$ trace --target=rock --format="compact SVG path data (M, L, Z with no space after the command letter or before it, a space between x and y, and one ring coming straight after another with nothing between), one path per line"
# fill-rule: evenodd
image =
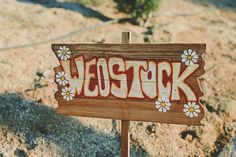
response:
M33 149L37 146L36 139L36 134L34 132L30 132L26 134L26 138L25 142L27 145L27 149L29 150Z
M236 120L236 113L235 115L236 111L236 101L234 100L229 100L225 105L225 111L229 116L231 118L235 120Z
M234 138L233 137L231 141L228 146L227 144L219 155L219 157L235 157L236 155L236 135Z
M151 124L153 125L148 125L146 128L146 133L149 135L156 132L156 128L155 124Z
M27 155L25 151L17 148L14 152L14 154L18 157L27 157Z

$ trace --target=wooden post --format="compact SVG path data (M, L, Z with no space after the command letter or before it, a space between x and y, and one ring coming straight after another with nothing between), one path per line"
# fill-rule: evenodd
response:
M121 157L130 157L130 138L129 129L130 121L128 120L121 120ZM131 32L122 32L122 44L130 44L131 42Z

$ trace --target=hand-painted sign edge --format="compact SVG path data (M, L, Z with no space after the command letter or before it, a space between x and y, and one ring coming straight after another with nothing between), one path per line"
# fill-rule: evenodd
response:
M125 55L129 54L133 54L130 52L140 50L142 51L146 51L147 53L153 50L160 52L161 49L161 53L171 51L171 49L175 49L171 52L175 51L179 52L183 51L186 47L193 47L201 52L201 53L205 51L205 44L147 44L149 45L143 44L132 44L128 45L120 44L59 44L61 45L65 45L71 48L71 51L85 50L86 51L97 51L97 49L100 51L118 51L126 51L130 53L125 54ZM113 118L115 118L129 120L144 120L145 122L145 119L141 117L139 118L132 117L132 114L124 116L119 116L125 114L125 111L120 111L119 113L120 115ZM89 114L83 113L73 113L73 114L85 116L91 115L93 117L97 117L112 118L112 116L104 116L106 115L99 116L93 115L96 113L87 113ZM159 119L162 115L161 114L158 119L154 117L154 120L151 120L149 117L147 121L152 121L164 122L165 120L164 121ZM185 122L185 124L199 124L194 121L190 120L190 122ZM126 103L121 103L121 101L119 101L119 103L125 105L125 106L120 105L124 108L127 108ZM55 53L55 47L60 46L56 44L52 46L52 47ZM64 112L60 109L60 105L59 103L59 107L58 111ZM91 99L87 98L82 98L87 100L91 101ZM203 74L204 70L203 68L202 71L199 75ZM204 112L201 105L199 104L202 111ZM178 123L177 121L173 121L173 123ZM67 104L67 107L71 106L69 105L71 104ZM74 107L80 105L76 105L74 106L72 105L74 109ZM174 107L171 111L175 111ZM204 61L203 59L203 63L202 68L204 65ZM80 103L79 99L78 101L77 99L78 103ZM90 107L85 105L86 107L90 108ZM138 111L141 108L137 108ZM106 54L102 53L104 54L102 55L108 55ZM85 103L86 104L87 103L83 101L83 103ZM111 109L112 111L112 105L111 107L110 105ZM118 101L116 100L111 100L114 101ZM83 106L82 104L79 106ZM62 103L66 103L67 102L64 102ZM89 103L90 105L91 106L91 103ZM107 106L106 106L104 107L109 107ZM174 117L172 116L171 116L169 117Z

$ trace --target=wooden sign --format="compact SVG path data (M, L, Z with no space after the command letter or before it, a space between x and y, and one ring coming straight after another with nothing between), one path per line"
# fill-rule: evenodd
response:
M202 56L206 48L205 44L53 44L52 49L61 64L54 69L55 73L55 81L58 86L58 90L55 94L55 97L58 102L58 107L57 112L61 114L93 117L141 121L148 121L164 123L185 124L189 124L200 125L200 122L204 115L204 110L198 99L203 95L199 86L198 79L204 72L204 61Z

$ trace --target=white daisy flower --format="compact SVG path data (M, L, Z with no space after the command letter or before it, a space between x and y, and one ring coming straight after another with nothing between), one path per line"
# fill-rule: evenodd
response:
M199 116L198 115L199 112L200 114L200 110L199 105L196 104L196 102L187 102L189 103L185 104L184 105L183 113L184 111L187 117L188 116L191 118Z
M62 93L61 94L65 100L70 101L68 100L73 100L74 96L74 90L73 89L69 87L66 87L62 89Z
M164 97L160 98L159 97L157 101L155 101L156 107L157 108L159 112L167 112L167 110L170 110L171 104L169 100L170 99L168 99Z
M60 49L56 52L58 53L57 56L62 60L66 60L70 58L72 53L71 52L69 48L65 46L62 46L58 48Z
M189 66L187 65L192 65L196 63L197 63L197 61L199 57L196 53L196 52L191 49L187 50L185 50L181 56L182 60L181 61L186 65Z
M63 85L64 86L70 82L68 82L69 80L69 76L63 71L59 72L56 74L56 81L59 85Z

